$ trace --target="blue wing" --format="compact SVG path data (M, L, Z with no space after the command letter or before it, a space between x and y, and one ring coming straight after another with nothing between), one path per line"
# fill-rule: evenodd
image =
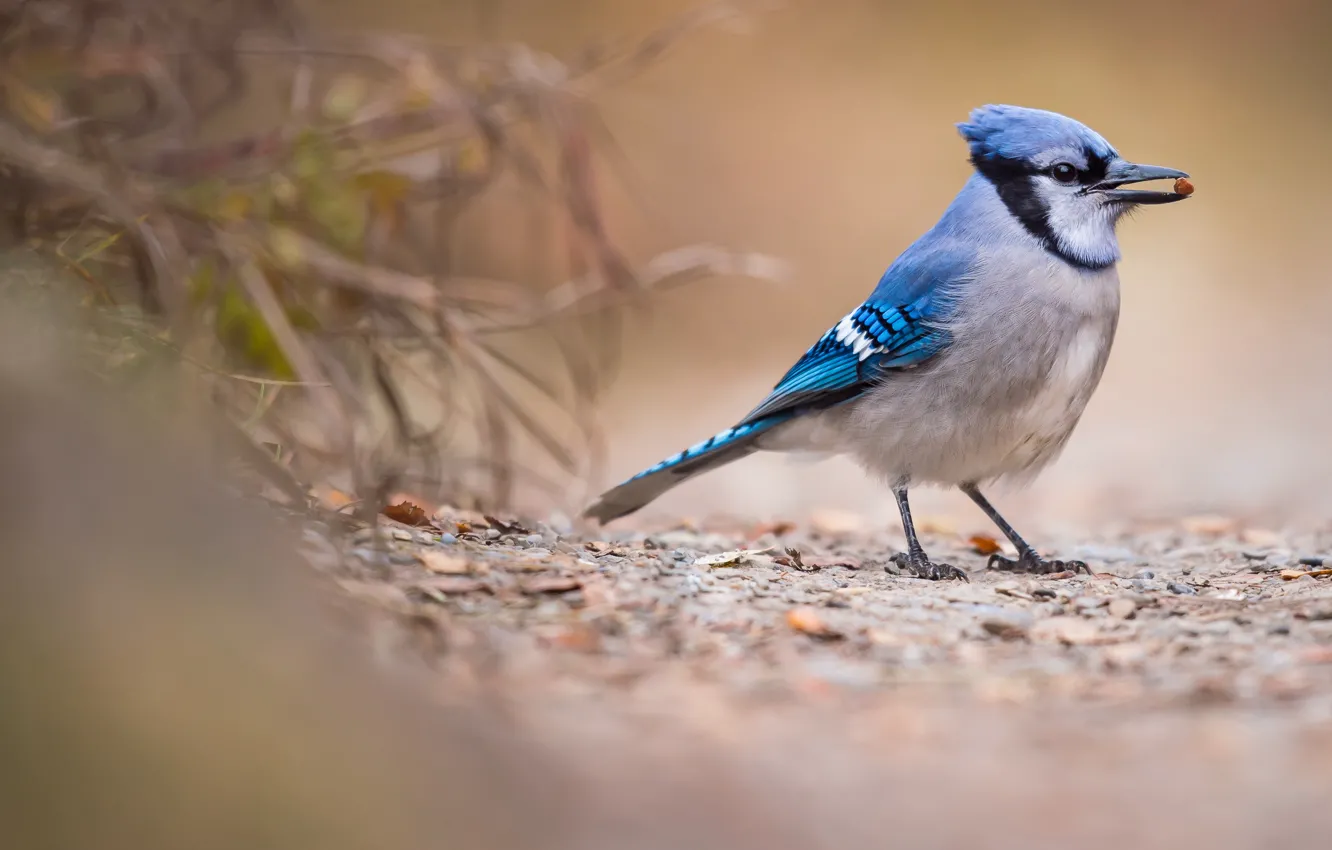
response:
M945 324L951 309L953 286L962 280L971 264L969 254L918 245L926 250L908 251L887 271L870 297L820 338L784 376L769 395L738 424L750 424L784 412L794 413L826 408L855 398L896 370L920 365L945 349L952 340Z
M951 339L946 327L955 285L967 279L973 255L944 240L926 238L916 243L889 268L870 297L818 340L783 378L765 400L737 425L666 459L603 494L583 515L606 522L637 510L681 482L757 451L763 434L807 412L822 409L851 400L890 375L892 371L922 364L946 348Z

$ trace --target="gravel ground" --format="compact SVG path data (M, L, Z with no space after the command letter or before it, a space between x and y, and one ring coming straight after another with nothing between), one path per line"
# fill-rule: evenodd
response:
M867 534L836 521L751 528L726 523L614 533L445 513L431 530L384 521L379 544L372 529L358 529L334 546L320 529L307 529L308 554L368 611L390 609L394 628L373 630L380 657L426 673L444 700L485 695L529 736L529 758L541 751L562 768L560 830L575 846L837 848L896 846L1063 848L1308 848L1325 842L1332 818L1332 585L1318 560L1332 551L1332 532L1277 533L1203 516L1065 544L1051 553L1089 561L1094 574L1023 577L984 570L989 541L939 530L925 535L928 550L968 570L971 582L928 582L884 570L901 539Z
M992 539L933 532L924 542L933 555L966 568L971 582L929 582L889 572L901 539L837 530L836 522L744 528L724 523L590 536L557 519L553 524L491 519L445 511L426 529L384 520L381 542L368 527L355 532L340 548L316 544L317 559L355 593L484 640L503 670L569 689L627 688L680 669L739 695L921 693L1021 704L1050 698L1157 706L1181 704L1293 705L1332 714L1332 581L1319 569L1332 547L1332 532L1282 535L1209 516L1147 527L1050 550L1091 563L1093 575L1020 576L984 569Z

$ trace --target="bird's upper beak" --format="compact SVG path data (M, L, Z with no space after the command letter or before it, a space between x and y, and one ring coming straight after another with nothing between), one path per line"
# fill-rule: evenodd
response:
M1189 175L1182 171L1165 167L1132 163L1118 160L1111 164L1104 180L1092 186L1088 190L1109 199L1137 204L1162 204L1183 200L1187 195L1172 191L1133 190L1118 188L1123 185L1153 180L1187 178Z

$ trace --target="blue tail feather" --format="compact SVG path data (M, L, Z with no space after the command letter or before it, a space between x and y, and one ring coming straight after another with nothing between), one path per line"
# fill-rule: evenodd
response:
M584 512L585 516L604 523L637 511L668 490L692 477L758 451L756 440L763 433L793 417L794 411L784 412L734 426L665 459L606 492Z

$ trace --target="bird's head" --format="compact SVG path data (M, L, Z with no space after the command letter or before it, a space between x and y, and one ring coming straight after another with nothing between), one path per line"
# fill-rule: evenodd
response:
M1073 119L1048 111L1005 105L988 105L972 111L969 121L956 125L971 151L971 161L978 172L993 184L1010 212L1052 252L1077 265L1099 269L1112 264L1120 258L1114 229L1119 218L1138 205L1172 203L1188 196L1177 192L1122 188L1143 181L1188 177L1187 173L1169 168L1131 163L1123 158L1101 135Z

